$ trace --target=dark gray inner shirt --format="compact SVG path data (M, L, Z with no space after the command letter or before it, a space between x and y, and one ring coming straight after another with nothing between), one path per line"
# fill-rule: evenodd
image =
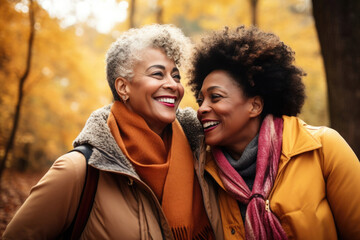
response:
M258 135L256 135L254 139L247 145L243 153L239 159L233 159L223 148L223 152L225 156L233 168L238 172L245 182L251 191L252 189L256 173L256 163L258 147ZM238 201L238 203L243 221L245 221L246 212L247 206L246 204L243 204Z

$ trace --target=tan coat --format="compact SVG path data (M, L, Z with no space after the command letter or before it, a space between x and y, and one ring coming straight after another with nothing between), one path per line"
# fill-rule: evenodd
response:
M298 118L283 116L284 124L282 154L280 160L278 173L272 190L269 197L271 209L279 219L289 239L337 239L338 235L342 239L360 239L360 162L343 138L334 130L324 127L314 127L307 125ZM213 222L224 226L223 235L216 239L244 239L244 228L237 202L225 192L223 185L218 175L217 168L209 153L201 155L197 169L201 177L204 191L204 201L212 205L207 208L212 210L209 215Z
M112 137L106 122L110 107L110 105L93 113L83 130L75 141L75 145L86 143L93 145L93 152L88 164L100 169L98 186L93 207L83 233L80 239L173 239L172 233L159 203L153 191L141 180ZM76 152L71 152L60 157L46 174L32 190L28 198L9 224L4 232L3 239L56 239L70 224L74 217L79 201L84 182L86 165L84 156ZM199 139L193 139L192 136L197 136L201 125L196 125L196 112L188 110L178 111L177 117L189 139L193 150L197 148L196 143Z
M172 239L170 230L167 225L164 217L159 210L158 202L152 199L151 191L141 189L146 187L143 183L133 180L134 178L125 174L105 171L100 171L98 186L94 202L93 208L83 233L81 239L118 239L120 235L122 239L162 239L162 233L159 222L163 221L164 227L164 234L168 235L165 239ZM62 156L56 161L48 172L32 190L30 195L7 228L4 234L4 239L56 239L57 236L68 227L74 217L85 178L85 170L86 166L84 156L76 151ZM145 196L145 192L149 192L148 196Z

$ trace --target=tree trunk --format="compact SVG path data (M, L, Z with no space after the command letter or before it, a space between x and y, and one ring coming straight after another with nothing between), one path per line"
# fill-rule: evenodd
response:
M10 137L6 146L4 157L0 163L0 181L3 172L5 168L7 159L10 152L11 151L13 146L20 117L20 114L22 103L24 92L23 93L24 84L29 74L31 65L32 52L34 36L35 31L34 26L35 21L34 16L33 5L33 1L31 0L29 2L29 16L30 34L28 42L28 46L25 70L19 81L18 96L17 101L14 118L13 121L13 126L11 132Z
M251 16L251 23L253 26L257 26L258 22L257 24L257 8L258 0L250 0Z
M130 3L129 19L129 28L133 28L136 27L135 24L135 12L136 4L136 0L131 0Z
M159 24L163 24L163 0L158 0L157 3L156 18L157 23Z
M354 150L358 157L360 156L360 89L360 0L312 0L313 4L313 13L317 30L325 67L328 91L329 107L331 127L339 132Z

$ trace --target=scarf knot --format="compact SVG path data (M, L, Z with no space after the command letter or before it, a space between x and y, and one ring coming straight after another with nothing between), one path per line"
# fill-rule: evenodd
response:
M283 122L282 118L275 118L271 115L267 115L263 121L260 129L258 143L258 149L256 167L256 174L252 190L251 192L244 180L228 161L221 150L215 147L211 150L218 166L219 175L227 192L233 197L240 202L247 205L245 221L245 233L246 239L274 239L278 240L287 238L286 234L279 221L270 209L269 199L268 198L274 183L278 168L278 163L280 158L282 142L282 138Z
M259 194L256 193L256 194L251 195L251 196L249 200L250 201L254 198L260 198L264 200L265 202L265 197L263 195Z

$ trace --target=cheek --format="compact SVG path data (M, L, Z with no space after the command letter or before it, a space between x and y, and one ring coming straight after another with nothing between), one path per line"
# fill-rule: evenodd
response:
M249 112L244 104L224 104L220 107L218 107L216 112L219 117L228 124L232 125L240 122L247 121L245 120L249 118Z
M225 118L231 117L234 113L235 109L229 104L223 104L216 106L216 110L214 107L214 111L217 112L215 113L221 117L227 117Z
M184 87L180 84L178 88L179 90L179 99L180 101L183 97L184 95Z

